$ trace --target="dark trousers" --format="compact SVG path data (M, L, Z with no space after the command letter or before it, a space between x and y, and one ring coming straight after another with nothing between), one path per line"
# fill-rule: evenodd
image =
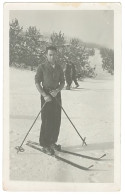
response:
M78 84L77 79L78 78L74 77L72 79L77 87Z
M71 77L66 75L66 82L69 87L70 87L72 82L72 78Z
M52 144L57 142L58 137L60 129L61 119L61 107L58 105L61 104L61 93L57 93L59 94L56 97L56 99L54 97L51 102L46 103L46 104L41 113L42 124L41 125L40 136L39 141L41 146L50 146ZM41 99L41 107L43 106L44 100L42 96ZM58 100L59 104L57 103ZM57 99L57 101L55 100Z
M76 86L78 85L77 78L75 77L71 77L73 78L66 78L67 85L70 87L72 83L73 80Z

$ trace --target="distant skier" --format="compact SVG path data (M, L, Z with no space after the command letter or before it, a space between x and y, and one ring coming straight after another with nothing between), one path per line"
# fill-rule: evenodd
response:
M76 69L74 64L71 62L72 66L72 82L73 80L76 86L77 89L79 86L77 79L76 73Z
M73 80L76 86L76 88L80 86L79 85L77 81L76 74L76 72L75 65L70 61L66 63L65 76L66 82L67 84L66 89L69 90L70 90L72 82Z

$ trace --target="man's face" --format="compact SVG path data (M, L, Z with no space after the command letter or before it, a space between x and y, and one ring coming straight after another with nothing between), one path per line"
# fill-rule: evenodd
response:
M48 50L47 54L47 58L49 62L53 64L54 63L55 63L57 55L56 57L56 51L50 50Z

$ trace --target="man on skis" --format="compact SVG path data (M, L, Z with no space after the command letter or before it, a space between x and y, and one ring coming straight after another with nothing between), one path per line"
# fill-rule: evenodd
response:
M42 121L40 133L39 142L40 144L43 148L44 152L51 155L54 154L54 149L58 150L60 146L56 144L58 137L60 129L61 119L61 106L60 108L61 102L61 91L63 88L65 83L64 80L64 74L62 69L58 63L57 60L57 48L54 46L50 46L46 48L46 61L39 66L36 73L35 78L35 83L38 90L41 96L41 107L46 101L46 104L41 113L41 117Z

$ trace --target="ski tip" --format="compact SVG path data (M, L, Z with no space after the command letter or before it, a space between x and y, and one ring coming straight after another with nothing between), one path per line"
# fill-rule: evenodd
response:
M87 168L89 169L95 166L93 165L91 165Z
M99 158L100 159L101 159L106 156L106 153Z

